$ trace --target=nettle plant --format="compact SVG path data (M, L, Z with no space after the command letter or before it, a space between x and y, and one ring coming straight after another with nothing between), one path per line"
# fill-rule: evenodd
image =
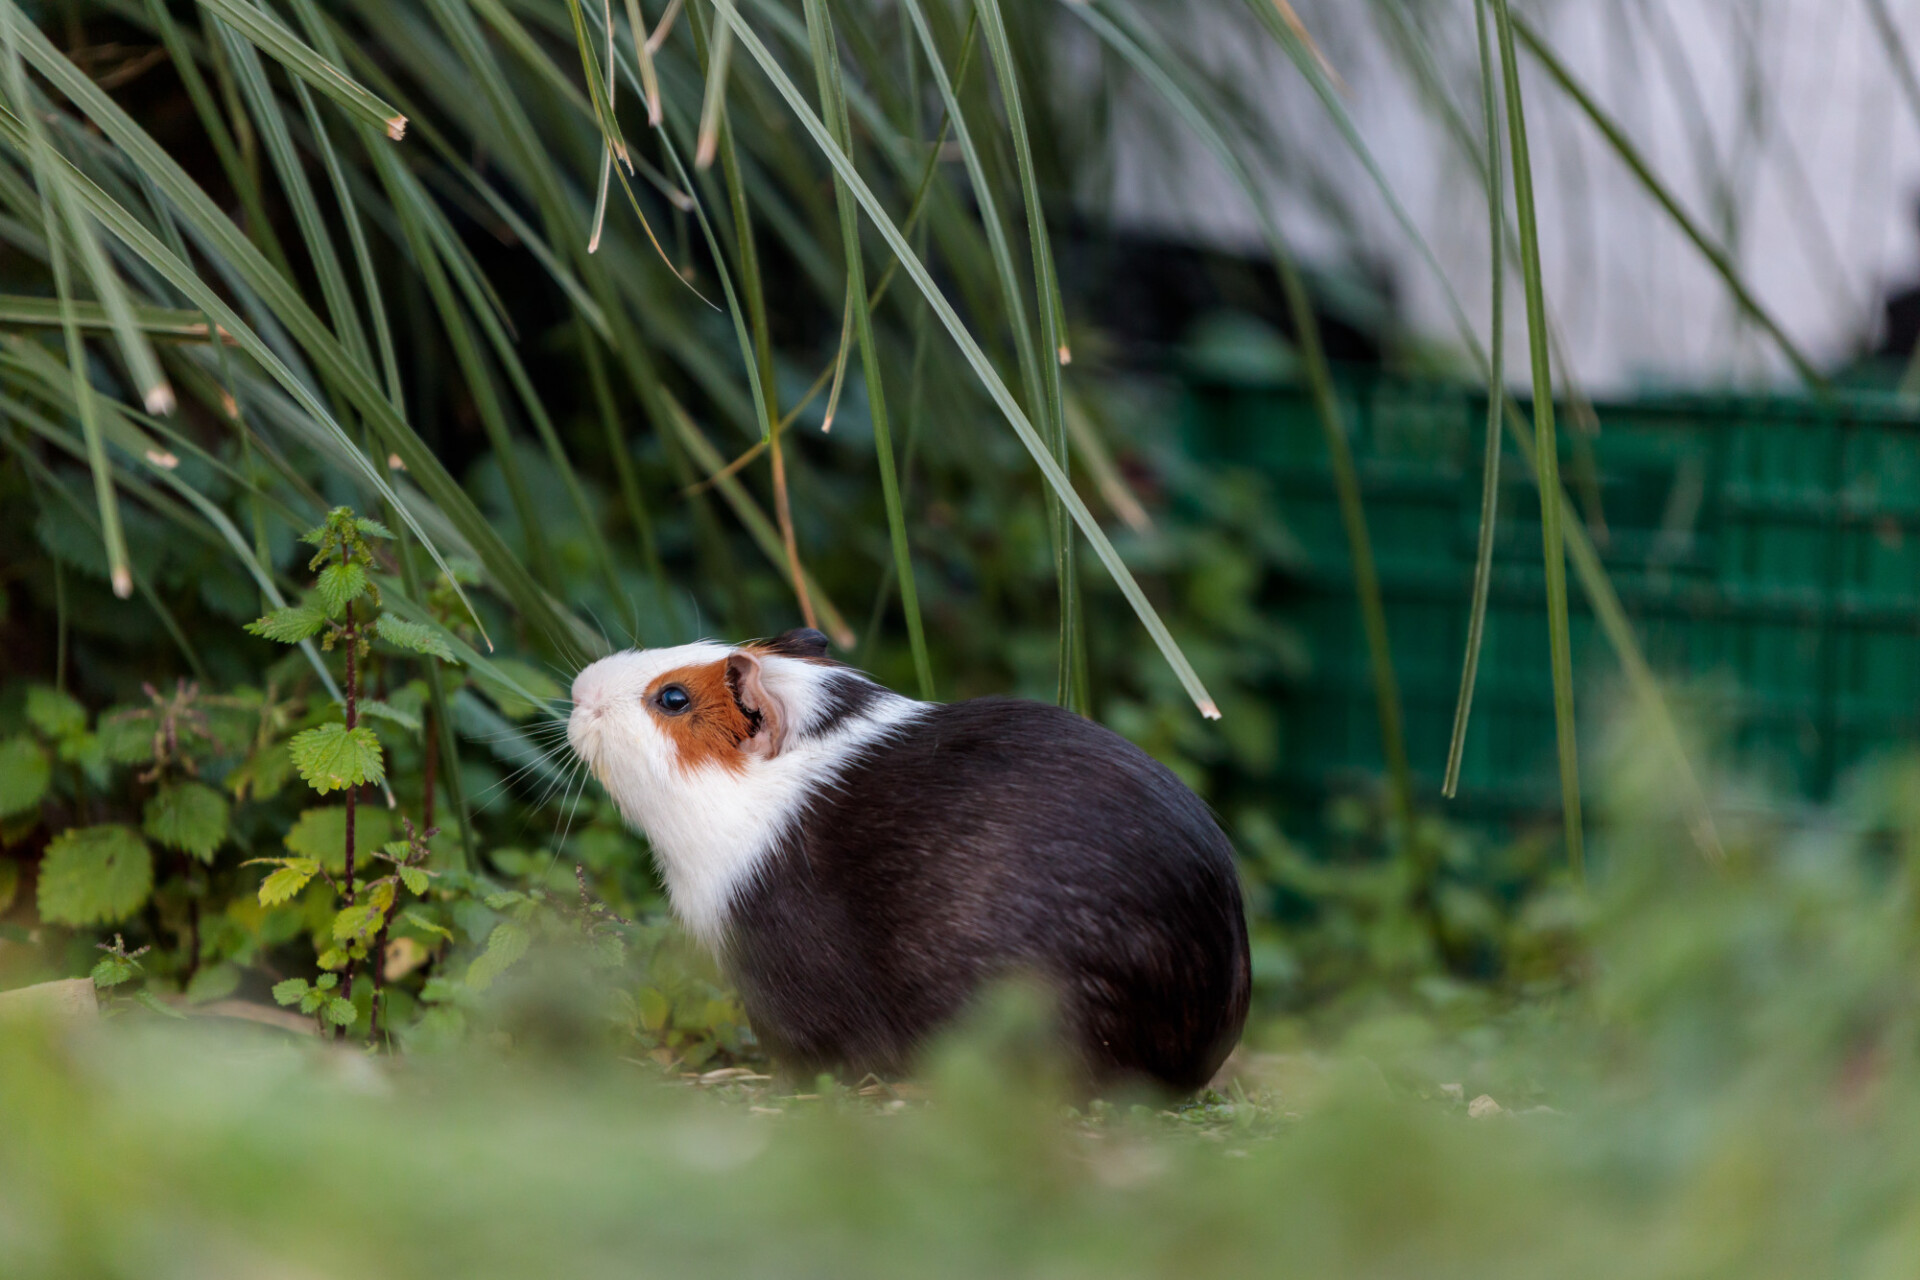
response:
M382 1046L447 1044L475 1027L512 1028L515 1005L561 993L622 1043L674 1071L751 1058L756 1050L738 1003L710 964L667 924L657 888L614 812L596 804L550 848L497 847L464 825L468 805L434 798L448 777L432 706L473 718L503 761L550 730L533 724L558 686L532 665L470 654L458 594L447 580L426 594L416 622L387 611L387 528L341 507L308 534L314 577L304 599L247 625L255 637L314 650L263 663L258 684L214 693L184 679L94 717L78 699L49 685L0 685L0 936L38 953L38 973L91 973L111 1013L143 1004L161 1013L266 995L313 1018L317 1031ZM551 788L519 815L521 823L544 805Z
M381 700L363 699L361 683L374 638L430 660L451 662L454 656L444 640L427 626L402 619L382 610L371 542L393 538L381 523L339 506L303 540L317 548L308 568L318 572L310 598L300 605L278 609L247 625L250 633L288 645L319 637L322 650L343 652L342 718L315 725L290 738L287 757L304 782L321 796L340 791L343 802L338 808L302 814L316 829L288 837L288 847L309 846L310 852L251 861L275 866L258 891L260 905L271 908L295 899L318 876L338 899L328 946L317 959L323 974L313 982L294 977L273 987L274 997L343 1030L360 1021L361 1012L353 997L356 970L370 961L366 1017L369 1039L378 1038L381 1006L389 974L388 939L404 892L424 900L435 872L427 870L428 842L439 829L420 831L405 817L406 839L383 843L371 856L391 873L362 879L370 867L359 860L359 799L362 788L386 786L385 760L380 739L361 719L369 714L418 727L418 718ZM338 814L340 873L329 872L323 850L334 814ZM420 916L420 926L451 938L449 930Z

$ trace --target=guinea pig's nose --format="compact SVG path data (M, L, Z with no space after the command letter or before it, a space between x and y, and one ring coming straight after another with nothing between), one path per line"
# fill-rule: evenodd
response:
M577 676L572 686L572 698L576 708L591 710L597 708L603 689L603 681L589 668Z

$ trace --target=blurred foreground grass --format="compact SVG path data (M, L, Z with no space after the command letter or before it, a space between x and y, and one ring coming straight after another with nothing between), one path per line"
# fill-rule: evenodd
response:
M1222 1092L1177 1109L1068 1103L1052 1091L1015 1005L996 1005L934 1056L916 1085L809 1093L740 1075L702 1088L588 1046L560 1015L447 1052L377 1059L247 1028L221 1033L136 1012L63 1036L0 1026L0 1268L7 1276L988 1275L1911 1276L1920 1266L1920 1023L1916 1023L1920 764L1890 764L1863 776L1833 809L1781 817L1730 784L1721 791L1729 860L1712 867L1695 856L1655 754L1629 733L1614 742L1592 891L1580 909L1578 979L1560 993L1453 1020L1440 1005L1404 1002L1303 1037L1289 1050L1243 1049Z

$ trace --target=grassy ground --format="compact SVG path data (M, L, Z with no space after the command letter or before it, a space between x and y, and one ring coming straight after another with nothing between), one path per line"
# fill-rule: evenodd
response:
M590 1016L517 1017L448 1052L382 1059L252 1027L223 1031L134 1010L62 1038L12 1026L0 1040L0 1251L11 1275L946 1275L1909 1276L1920 1257L1916 968L1909 767L1862 780L1833 812L1728 823L1729 859L1708 867L1624 749L1595 856L1576 980L1552 998L1516 998L1459 1018L1439 995L1383 999L1340 1023L1266 1025L1232 1061L1217 1090L1175 1108L1132 1100L1072 1104L1056 1089L1034 1020L1017 1001L991 1004L911 1081L793 1086L744 1067L684 1074L606 1047Z

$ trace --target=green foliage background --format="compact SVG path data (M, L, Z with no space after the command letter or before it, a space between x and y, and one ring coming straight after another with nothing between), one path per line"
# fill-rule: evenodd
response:
M1624 697L1597 815L1581 816L1569 673L1556 663L1564 810L1544 833L1468 833L1416 808L1402 749L1388 637L1312 295L1259 188L1289 158L1195 56L1190 3L681 2L108 0L0 4L0 988L90 975L108 1025L64 1033L0 1021L0 1253L20 1275L298 1267L370 1273L731 1269L832 1274L1177 1274L1289 1264L1320 1274L1909 1274L1915 1248L1904 1125L1914 1116L1911 768L1888 765L1823 815L1754 816L1654 683L1577 517L1560 502L1550 394L1535 421L1496 394L1487 426L1539 461L1551 632L1565 637L1569 568L1622 661ZM947 699L1005 691L1075 705L1152 750L1217 807L1242 853L1254 923L1258 1014L1222 1088L1175 1110L1067 1102L1015 996L931 1057L923 1084L772 1081L722 976L672 928L644 848L558 748L571 672L609 647L767 634L809 619L891 686ZM1120 104L1147 101L1256 202L1300 377L1313 389L1348 535L1389 765L1379 788L1306 816L1275 803L1276 685L1311 659L1269 608L1295 548L1260 479L1182 453L1168 374L1132 361L1052 255L1074 208L1102 208ZM1524 18L1476 2L1481 122L1461 143L1489 178L1489 238L1526 286L1534 385L1552 383L1517 63L1523 48L1574 101L1580 93ZM1310 37L1285 4L1251 0L1226 19L1283 51L1391 203ZM1455 371L1499 385L1503 354L1462 331ZM331 519L367 546L331 564L300 540ZM1695 237L1738 301L1768 328L1725 256ZM1586 886L1579 851L1591 825L1600 873Z

